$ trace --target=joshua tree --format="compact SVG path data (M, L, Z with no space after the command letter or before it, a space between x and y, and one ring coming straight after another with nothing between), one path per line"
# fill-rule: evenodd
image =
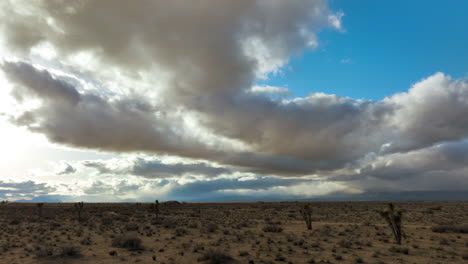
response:
M385 220L389 226L395 238L395 240L397 244L401 244L402 238L406 238L405 234L402 230L402 217L403 213L402 210L396 210L395 211L393 203L389 203L387 208L379 212L380 214Z
M77 212L78 216L78 221L81 221L81 213L84 206L84 203L82 202L78 202L74 204L75 210Z
M156 202L151 204L151 208L154 212L155 213L155 217L158 218L160 213L159 202L160 201L156 200L154 201Z
M44 203L37 203L38 211L38 215L41 219L42 217L42 211Z
M305 204L299 211L304 219L305 222L308 230L311 230L312 228L312 216L311 218L312 211L309 205L310 204Z

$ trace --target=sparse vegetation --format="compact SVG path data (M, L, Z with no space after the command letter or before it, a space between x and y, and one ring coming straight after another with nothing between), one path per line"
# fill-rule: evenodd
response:
M168 206L163 202L166 211L155 220L154 210L148 211L148 203L139 208L133 204L86 204L86 221L76 222L77 214L74 204L44 204L43 218L37 219L38 207L36 203L10 203L0 210L0 263L100 263L104 264L123 263L198 263L263 263L393 263L397 261L403 263L466 263L466 249L468 245L468 236L465 232L466 214L468 203L407 202L398 204L398 209L404 210L404 231L408 234L407 245L394 245L393 233L375 212L388 204L383 203L353 202L263 202L256 203L174 203ZM304 217L298 213L298 208L304 208L307 203L313 210L313 230L304 229ZM427 215L427 208L444 208ZM197 215L200 208L203 212L202 216Z

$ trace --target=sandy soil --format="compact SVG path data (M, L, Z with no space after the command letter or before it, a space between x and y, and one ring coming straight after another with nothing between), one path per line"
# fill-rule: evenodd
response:
M189 263L468 263L468 202L419 202L395 203L396 208L404 210L403 227L406 237L401 245L396 245L391 231L378 211L386 207L386 202L311 202L313 229L308 231L299 211L304 202L253 202L249 203L172 203L160 205L160 213L157 218L150 204L84 204L81 222L73 204L44 204L41 210L36 204L10 203L0 207L0 263Z

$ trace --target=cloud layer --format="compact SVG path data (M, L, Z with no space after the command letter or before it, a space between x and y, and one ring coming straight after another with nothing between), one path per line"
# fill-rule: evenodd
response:
M262 183L265 175L285 177L269 186L301 186L303 180L325 181L347 187L349 191L396 190L405 186L410 190L454 189L466 180L466 161L468 129L468 80L453 80L445 73L437 73L413 85L407 92L396 94L379 101L368 101L317 93L301 98L292 98L286 88L256 85L258 80L267 80L269 75L279 72L292 56L318 45L317 32L327 27L341 31L341 14L332 12L325 1L199 1L195 2L179 1L84 1L65 4L57 0L24 4L10 1L2 2L0 23L1 43L11 54L1 65L2 72L14 88L12 95L16 99L18 109L8 114L13 123L45 136L52 142L74 147L121 153L139 153L186 158L193 162L168 164L143 158L135 160L132 166L115 170L100 161L90 161L82 166L96 169L100 174L119 175L157 179L198 175L213 186L232 186L236 190ZM238 182L227 177L236 173L245 173L259 177L257 181ZM205 188L204 182L178 188L172 186L173 192ZM71 164L58 175L78 174ZM84 192L91 193L99 187L95 186ZM306 176L296 181L297 176Z

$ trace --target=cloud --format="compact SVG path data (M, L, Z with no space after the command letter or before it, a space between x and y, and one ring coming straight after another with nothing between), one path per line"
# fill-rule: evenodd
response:
M348 64L352 62L351 58L344 58L346 59L342 59L341 58L340 63L344 64Z
M86 167L92 168L97 170L99 173L103 174L112 172L113 171L105 166L107 165L103 162L97 161L84 161L82 164Z
M101 174L124 174L137 176L141 176L147 178L167 178L188 175L198 175L206 177L215 177L224 174L232 174L234 171L226 167L217 167L204 162L188 163L190 162L176 162L171 163L163 162L159 159L149 158L137 157L129 160L107 161L85 161L81 163L86 167L94 168Z
M55 191L57 189L44 183L36 183L32 181L16 182L8 182L0 181L0 199L11 200L15 200L21 198L25 198L43 195L49 194Z
M169 164L165 164L158 161L151 160L137 159L131 168L129 172L133 175L142 176L149 178L154 177L169 177L185 175L185 174L200 175L211 177L217 176L221 174L230 174L233 172L227 168L219 167L214 167L209 165L205 163L197 163L187 164L181 163Z
M26 111L14 119L17 124L24 125L33 131L45 134L52 141L75 146L122 152L143 151L210 160L219 163L242 167L249 171L283 174L313 173L319 171L337 169L370 153L407 151L431 146L441 142L461 139L466 136L467 123L463 114L468 110L468 104L462 98L467 98L468 86L465 80L452 81L444 74L436 74L416 84L406 93L401 93L377 102L358 100L317 93L304 98L299 98L278 102L255 96L241 95L243 99L236 101L231 100L225 104L243 104L226 106L229 110L221 114L199 115L199 122L216 135L238 140L247 145L250 151L240 151L224 145L201 142L188 131L181 120L168 118L171 114L166 114L148 104L141 98L120 99L106 98L90 93L81 92L47 71L23 62L4 62L3 68L8 77L27 91L20 94L25 98L34 92L33 98L43 99L42 105L33 111ZM50 82L50 87L46 85L45 81Z
M62 170L58 172L57 171L57 175L73 174L74 173L77 171L74 167L67 163L66 162L66 167Z
M253 93L264 94L270 94L287 95L291 94L291 91L288 89L284 87L273 86L267 85L262 86L256 85L257 86L253 86L250 91Z
M395 113L390 117L391 126L396 128L399 134L399 138L394 140L386 151L406 151L426 147L438 143L449 141L458 141L468 136L468 117L466 114L468 110L468 80L464 79L456 80L452 80L451 77L441 73L437 73L417 83L407 92L397 94L388 98L384 99L384 103L390 105L395 109Z
M374 155L363 160L353 167L335 172L336 173L327 180L341 182L349 187L358 189L362 192L375 192L379 191L383 192L414 191L466 191L468 180L466 176L468 172L468 167L465 165L468 160L468 142L464 140L439 144L428 148L407 152L395 153L387 155Z
M103 149L113 151L132 151L157 150L163 153L176 152L182 148L193 148L203 152L203 145L199 143L189 135L183 136L177 134L172 128L170 122L175 126L177 121L168 117L160 110L153 108L142 99L134 98L127 98L119 100L115 100L91 93L84 92L80 93L77 89L59 77L55 76L48 71L39 69L32 65L24 62L4 62L2 68L12 82L14 82L22 88L17 91L24 99L42 99L42 105L32 110L27 110L13 119L16 124L28 127L31 131L44 134L53 142L88 148Z
M263 176L314 177L315 181L328 180L333 184L345 184L352 191L367 191L385 186L392 190L406 186L411 189L434 189L439 183L447 189L457 187L455 183L464 181L465 165L442 153L442 148L453 154L458 147L464 149L464 141L468 136L468 83L466 79L452 80L448 75L437 73L416 83L406 92L393 95L379 101L360 100L319 93L297 98L272 98L271 94L286 94L288 90L281 87L255 85L281 70L292 56L319 45L316 33L327 26L343 31L341 20L343 13L331 11L326 1L250 1L142 1L135 3L122 0L73 2L64 6L61 0L27 3L9 1L1 3L0 27L1 41L11 53L0 67L14 89L12 94L19 107L7 115L13 123L46 136L52 142L74 147L119 153L144 153L148 155L180 157L191 161L167 163L156 159L143 159L115 168L102 161L88 161L82 165L97 170L100 174L141 176L147 180L192 175L202 176L211 185L191 185L215 193L225 184L242 189L248 183L255 187L256 182L241 183L234 180L219 180L224 174L251 173L265 183ZM90 195L112 189L114 185L97 181L85 191ZM175 188L178 183L167 183L166 189L189 189L189 185ZM73 167L63 172L74 174ZM276 181L279 187L288 181Z

